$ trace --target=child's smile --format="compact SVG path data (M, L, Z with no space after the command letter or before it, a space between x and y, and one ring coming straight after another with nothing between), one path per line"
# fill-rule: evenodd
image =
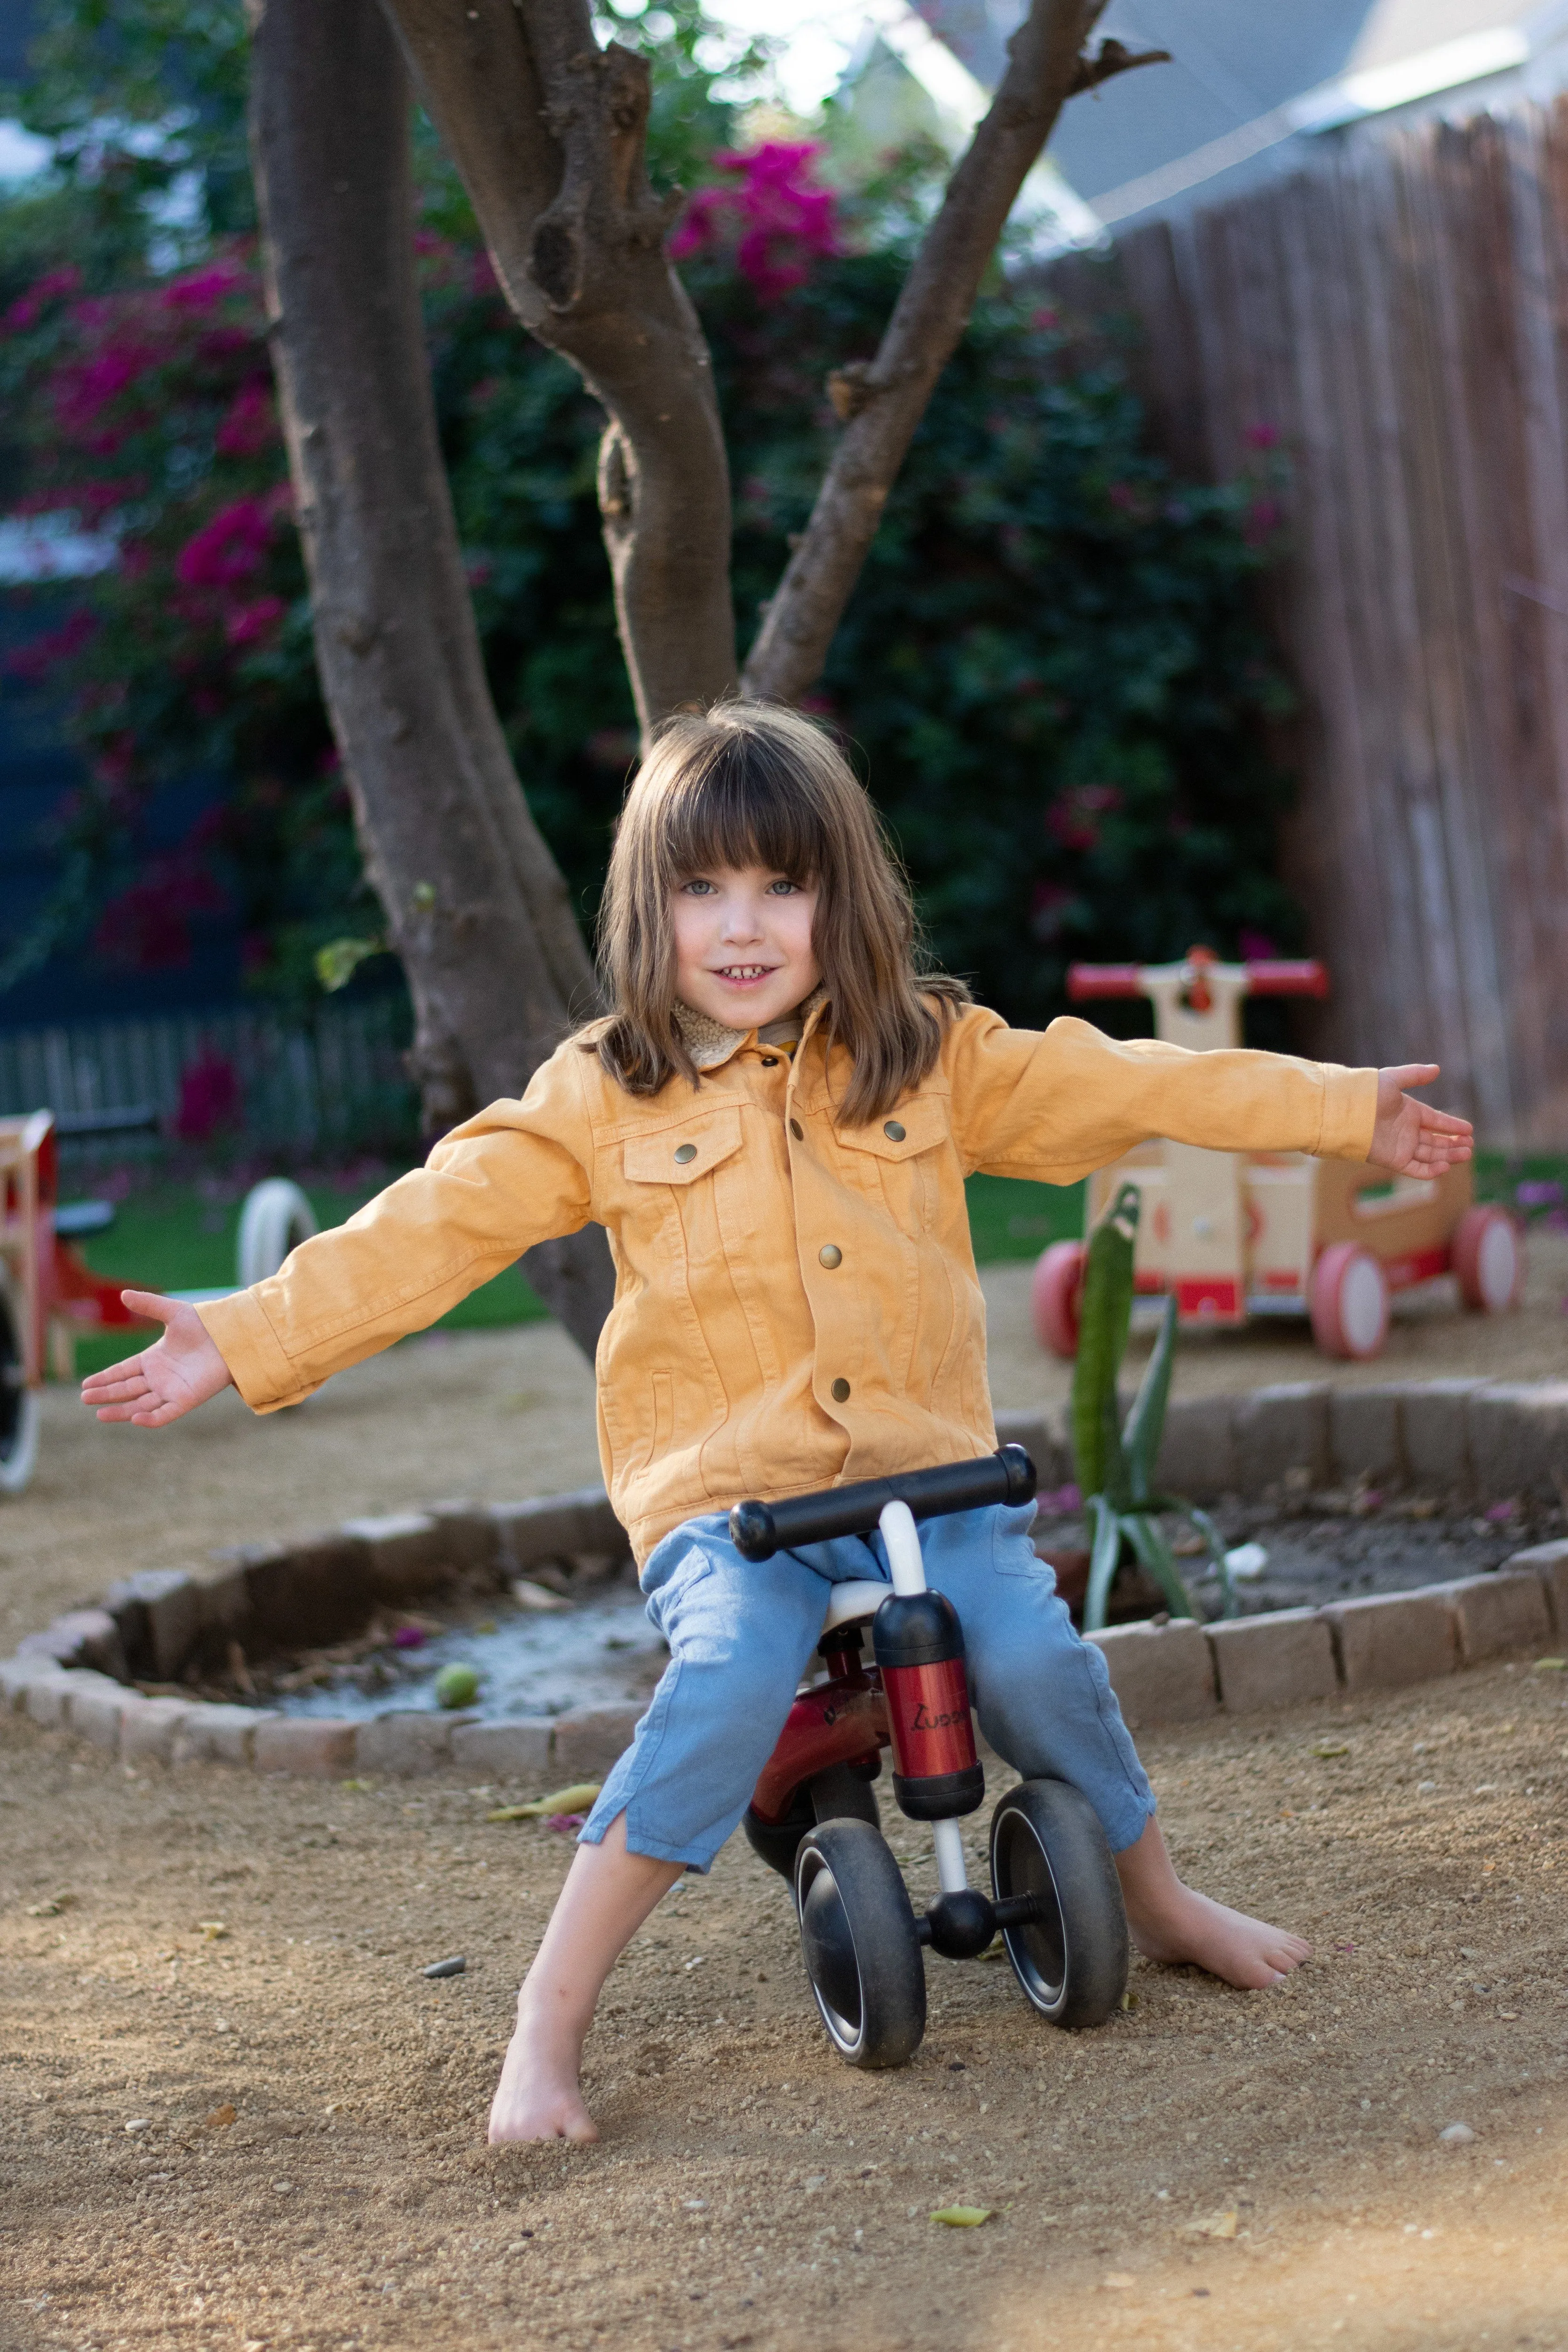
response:
M821 974L811 943L818 887L763 866L737 869L720 866L686 877L673 892L671 908L676 951L676 995L688 1006L727 1027L744 1031L766 1026L793 1011L819 984Z

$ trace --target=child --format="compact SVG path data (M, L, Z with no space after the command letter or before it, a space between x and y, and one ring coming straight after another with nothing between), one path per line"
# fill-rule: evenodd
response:
M951 979L917 971L911 901L864 794L827 736L790 710L732 701L669 724L632 784L612 859L601 937L610 1014L561 1045L517 1100L493 1104L340 1228L304 1244L274 1278L199 1308L131 1292L127 1303L167 1327L153 1347L84 1384L101 1419L162 1427L232 1382L256 1412L273 1411L436 1317L534 1244L601 1222L616 1258L617 1297L598 1348L599 1435L606 1479L672 1659L632 1742L604 1784L526 1983L490 2120L492 2141L597 2137L578 2086L581 2048L604 1978L632 1933L685 1867L706 1870L738 1822L814 1649L831 1581L888 1574L879 1538L845 1539L747 1565L727 1540L727 1508L992 1451L982 1297L975 1276L962 1180L975 1169L1066 1184L1152 1135L1227 1150L1307 1150L1433 1175L1469 1155L1469 1127L1403 1092L1438 1075L1433 1066L1356 1071L1241 1050L1196 1055L1156 1042L1119 1043L1073 1018L1037 1034L1010 1029ZM1087 1794L1114 1851L1134 1941L1153 1958L1197 1963L1240 1988L1272 1985L1308 1957L1301 1939L1202 1897L1176 1878L1098 1650L1081 1643L1026 1535L1032 1512L995 1507L924 1526L932 1580L959 1610L980 1727L1020 1773L1061 1775Z

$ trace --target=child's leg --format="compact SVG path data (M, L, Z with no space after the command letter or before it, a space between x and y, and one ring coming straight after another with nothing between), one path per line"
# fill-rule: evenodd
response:
M580 2094L579 2074L583 2043L605 1977L631 1937L681 1873L684 1865L627 1852L623 1814L598 1844L580 1846L519 1997L517 2021L493 2102L487 2132L491 2144L555 2137L591 2141L599 2136Z
M658 1547L643 1572L652 1616L670 1644L671 1661L630 1748L615 1764L585 1825L570 1871L519 1998L517 2021L489 2119L491 2141L597 2137L577 2083L582 2046L604 1979L632 1935L686 1866L705 1870L737 1823L787 1715L798 1683L819 1636L830 1585L827 1579L789 1553L759 1565L743 1562L718 1518L692 1522Z
M1028 1539L1030 1510L976 1513L928 1523L923 1533L928 1580L952 1600L964 1624L972 1692L982 1730L990 1744L1025 1776L1047 1774L1069 1780L1087 1796L1103 1822L1116 1862L1134 1942L1148 1958L1199 1965L1233 1984L1252 1990L1270 1985L1301 1964L1311 1948L1299 1938L1197 1894L1177 1878L1155 1817L1155 1800L1111 1687L1103 1655L1076 1634L1051 1573L1037 1559Z

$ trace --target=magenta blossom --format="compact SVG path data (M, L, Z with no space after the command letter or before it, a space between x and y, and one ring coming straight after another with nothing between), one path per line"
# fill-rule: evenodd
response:
M821 149L817 143L770 142L747 152L721 152L712 159L717 168L731 176L731 183L697 191L669 245L676 260L709 250L738 229L735 258L757 294L766 298L787 292L807 282L812 261L841 252L833 190L810 184L810 170Z
M34 326L48 302L62 299L76 291L81 283L81 272L73 265L67 265L45 274L0 317L0 333L21 332Z

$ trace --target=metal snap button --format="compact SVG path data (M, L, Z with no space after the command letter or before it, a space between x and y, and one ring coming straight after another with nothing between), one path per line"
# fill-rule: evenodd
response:
M834 1380L831 1388L831 1395L835 1402L842 1402L848 1400L851 1394L851 1386L847 1380L840 1378Z
M836 1269L842 1262L842 1252L837 1244L829 1244L823 1245L819 1252L819 1259L822 1266L830 1270Z
M762 1066L768 1069L778 1066L779 1057L769 1055L766 1055L760 1057Z
M799 1120L791 1117L789 1122L789 1131L795 1140L803 1140L803 1129Z
M687 1164L697 1156L697 1146L688 1142L680 1145L675 1150L674 1156L678 1164Z
M901 1142L906 1139L906 1130L904 1125L895 1119L889 1119L883 1125L883 1132L887 1139L895 1142Z

